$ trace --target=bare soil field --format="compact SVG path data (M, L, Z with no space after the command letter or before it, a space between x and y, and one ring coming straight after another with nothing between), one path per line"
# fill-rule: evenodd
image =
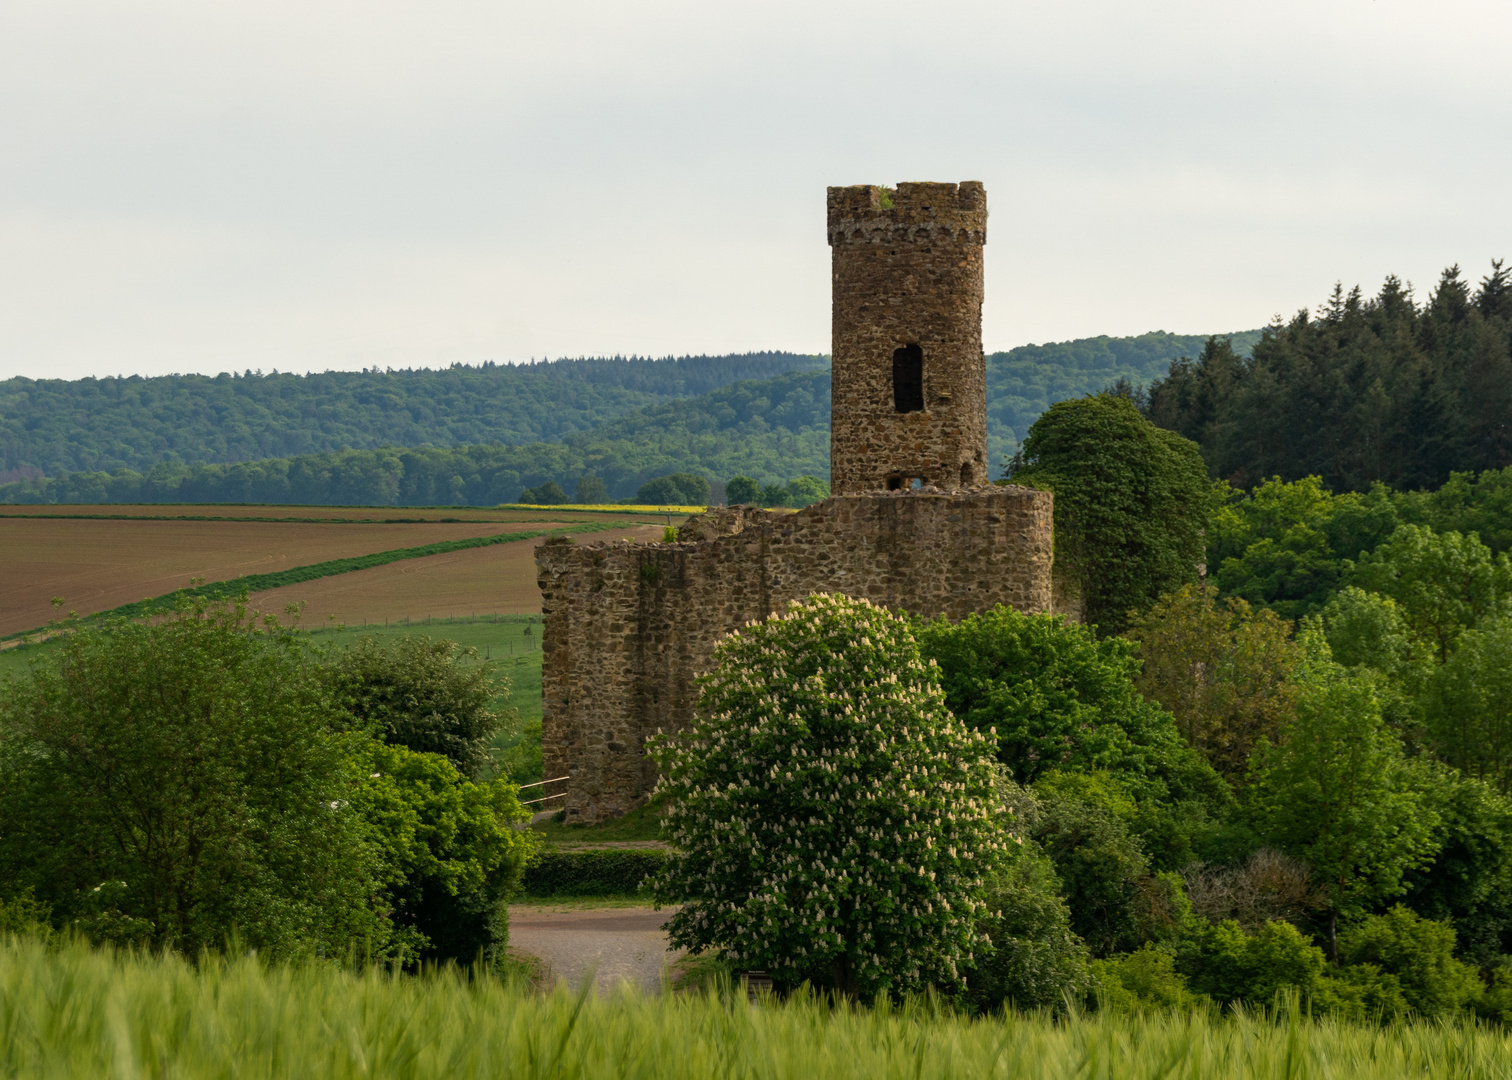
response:
M463 522L373 523L184 520L180 521L131 520L127 514L113 520L0 515L0 636L42 626L57 615L48 600L62 596L65 608L86 615L186 587L193 577L215 582L251 573L267 573L339 558L513 531L530 531L583 522L580 516L554 522L539 515L528 523L524 517ZM474 566L489 566L489 553L521 547L528 563L532 542L459 553L485 556ZM297 508L297 512L348 512L348 508ZM528 576L528 592L535 593L533 567ZM518 577L518 568L499 572ZM97 509L167 509L110 507Z
M289 603L305 603L299 625L312 630L331 620L355 627L365 621L376 623L471 615L540 613L541 603L534 565L534 548L543 541L534 539L411 559L256 593L251 600L259 610L281 614ZM578 537L580 543L627 539L643 542L661 540L663 526L635 526Z
M0 505L0 519L51 517L74 519L103 518L158 518L167 519L311 521L391 523L428 522L551 522L616 521L628 519L662 520L666 513L614 511L559 511L552 507L499 509L472 507L411 508L403 507L307 506L239 504L130 504L70 504L62 505ZM680 516L673 514L671 524Z

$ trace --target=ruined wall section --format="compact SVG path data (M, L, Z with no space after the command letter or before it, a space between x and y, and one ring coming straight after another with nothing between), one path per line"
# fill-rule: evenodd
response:
M831 491L839 495L881 490L917 479L946 491L987 483L985 361L982 350L983 253L986 236L986 196L981 183L900 183L884 209L884 190L874 186L829 187L827 233L832 250L832 390ZM900 412L895 397L894 352L915 345L922 351L923 408Z
M1052 602L1051 495L1023 487L990 487L970 492L881 494L833 498L789 515L736 507L694 519L683 535L703 538L671 544L574 544L563 537L537 548L537 565L545 615L543 676L545 775L571 775L566 805L568 821L591 822L621 814L635 807L655 783L655 768L644 752L644 740L658 729L680 729L692 716L698 674L709 668L714 644L724 635L814 591L838 592L931 617L942 614L954 619L1003 603L1027 612L1048 611Z

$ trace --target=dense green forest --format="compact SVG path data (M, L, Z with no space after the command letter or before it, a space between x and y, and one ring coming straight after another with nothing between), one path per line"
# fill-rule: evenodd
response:
M0 480L0 502L232 501L371 504L499 503L550 481L570 493L585 474L603 478L610 498L630 498L645 481L674 472L695 472L717 482L741 474L765 484L828 474L829 378L824 358L778 353L668 360L575 360L533 365L414 371L62 381L11 380L0 385ZM1140 386L1161 375L1173 358L1196 353L1207 338L1158 332L1126 338L1101 337L997 352L988 357L989 450L997 462L1011 456L1036 416L1055 400L1086 394L1121 379ZM1241 353L1259 330L1229 338Z
M627 413L671 399L697 396L741 380L761 379L826 365L824 358L769 351L736 355L646 359L638 358L566 359L526 365L457 365L440 370L329 372L319 374L261 373L84 379L73 381L13 378L0 383L0 479L75 471L146 470L159 463L224 463L385 446L455 446L476 443L520 444L561 439Z
M1211 473L1246 489L1275 475L1290 481L1316 474L1332 489L1363 492L1377 481L1408 488L1437 488L1455 471L1495 469L1512 464L1512 272L1497 262L1473 290L1454 266L1445 271L1425 303L1418 304L1407 286L1391 276L1373 299L1339 287L1315 315L1305 311L1265 329L1247 359L1216 338L1193 360L1180 360L1139 399L1149 419L1198 443Z
M585 474L603 479L610 499L630 499L646 480L677 472L695 472L717 479L744 473L766 484L808 474L828 476L829 373L825 371L797 372L760 382L740 382L694 399L671 402L625 416L592 431L574 434L561 442L351 450L232 464L161 463L145 471L73 472L62 477L0 486L0 500L11 502L221 502L382 505L490 505L517 500L523 491L552 481L570 493Z
M1133 337L1096 337L1065 342L1023 346L987 356L988 427L990 460L996 463L1011 457L1035 420L1053 403L1093 393L1122 381L1141 388L1166 375L1171 362L1198 354L1208 339L1200 335L1180 335L1157 331ZM1255 330L1223 335L1237 356L1246 356L1263 332Z

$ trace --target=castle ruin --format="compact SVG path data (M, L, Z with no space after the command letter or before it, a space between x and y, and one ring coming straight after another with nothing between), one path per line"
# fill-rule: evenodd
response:
M873 186L829 188L827 233L832 252L832 373L831 498L796 512L718 507L689 521L674 544L575 543L556 537L536 548L537 575L543 599L543 737L546 777L567 776L566 820L587 824L623 814L640 803L656 781L643 743L659 728L678 729L690 721L697 694L696 677L708 668L718 639L812 592L838 592L920 615L958 618L1002 604L1030 613L1052 609L1052 497L1046 492L987 483L985 369L981 339L986 203L982 184L900 183L895 192Z

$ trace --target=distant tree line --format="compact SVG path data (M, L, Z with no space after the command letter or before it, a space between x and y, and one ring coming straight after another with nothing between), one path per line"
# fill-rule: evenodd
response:
M825 368L826 358L777 352L717 356L580 358L521 365L488 363L431 370L243 374L108 377L71 380L11 378L0 382L0 481L76 471L146 470L157 464L227 463L379 447L445 447L491 443L517 445L562 439L659 402L702 395L739 381L768 379L790 372Z
M552 483L565 494L584 476L598 477L605 486L604 498L630 501L645 482L674 473L695 473L710 480L744 473L768 483L783 484L796 473L828 476L829 377L826 371L796 372L767 381L736 383L697 398L672 401L642 410L556 443L540 442L522 446L488 445L351 450L232 464L160 464L140 473L126 468L109 472L73 472L57 478L31 479L0 485L0 503L219 502L373 505L492 505L516 501L524 491Z
M606 499L631 499L640 485L673 472L696 472L712 482L738 474L779 487L797 474L828 476L829 387L826 358L779 353L655 360L612 358L413 371L109 378L72 381L12 379L0 383L0 502L252 501L356 504L502 502L549 483L570 495L581 476L596 475L607 483ZM987 357L989 451L995 461L1011 456L1036 416L1056 400L1076 397L1122 379L1140 387L1163 374L1170 359L1197 352L1206 338L1157 332L1129 338L1097 338L1019 348ZM1241 354L1258 331L1229 337Z

